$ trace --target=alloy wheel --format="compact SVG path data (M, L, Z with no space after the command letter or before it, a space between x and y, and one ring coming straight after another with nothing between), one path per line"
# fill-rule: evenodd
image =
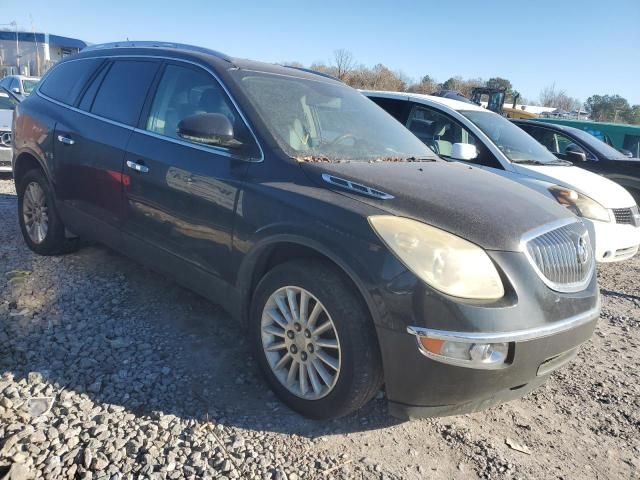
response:
M41 244L46 238L49 226L48 206L45 193L39 183L35 182L30 182L27 186L24 192L22 210L25 228L29 237L34 244Z
M340 342L336 328L327 310L318 299L305 289L294 286L285 286L272 293L263 309L261 323L261 335L264 352L272 371L284 387L293 394L306 400L316 400L326 396L334 389L340 373L341 359Z

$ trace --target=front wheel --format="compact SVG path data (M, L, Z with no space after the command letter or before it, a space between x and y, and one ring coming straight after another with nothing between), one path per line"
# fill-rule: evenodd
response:
M379 351L371 318L359 294L347 278L331 266L315 260L289 262L278 266L266 274L254 292L250 327L253 346L260 365L272 389L289 407L310 418L321 419L337 418L353 412L368 402L380 387L382 380Z

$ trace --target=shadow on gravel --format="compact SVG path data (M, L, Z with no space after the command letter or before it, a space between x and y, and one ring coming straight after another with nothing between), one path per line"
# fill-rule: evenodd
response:
M155 417L161 412L187 419L214 420L218 423L249 430L291 433L310 438L326 435L383 428L400 423L387 414L385 400L376 399L352 416L331 422L316 422L308 420L289 410L275 398L262 378L239 326L220 308L170 281L103 247L89 246L72 255L42 258L23 251L24 269L32 271L24 283L12 292L0 292L0 303L10 295L15 297L6 314L0 311L0 341L9 347L0 350L0 372L12 372L17 380L28 377L29 372L39 372L58 388L57 402L63 390L86 394L91 401L122 406L134 414ZM27 250L17 237L14 248Z
M601 294L606 295L604 296L609 296L626 299L627 300L640 300L640 295L627 294L627 293L615 291L615 290L606 289L601 287L600 290Z

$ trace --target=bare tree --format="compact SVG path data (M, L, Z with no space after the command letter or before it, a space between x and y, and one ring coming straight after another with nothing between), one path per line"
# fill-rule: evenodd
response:
M355 60L353 54L349 51L345 49L339 49L334 51L333 61L335 65L337 78L344 81L349 73L351 72L355 64Z
M581 107L581 102L577 99L569 96L564 89L557 89L554 81L554 83L544 88L543 89L540 94L540 102L542 106L555 108L566 111L571 111Z

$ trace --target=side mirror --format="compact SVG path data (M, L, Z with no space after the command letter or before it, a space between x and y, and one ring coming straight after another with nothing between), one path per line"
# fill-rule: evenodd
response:
M583 149L578 146L574 144L570 144L565 150L565 154L568 160L574 162L586 162L586 153Z
M630 151L625 149L621 149L619 150L625 157L632 158L633 158L633 153Z
M452 147L451 157L457 160L468 161L477 158L478 152L475 145L463 143L454 143Z
M189 116L181 120L178 124L177 130L178 136L186 140L198 143L229 148L238 148L243 144L234 137L233 125L225 115L214 113L203 113Z
M20 89L16 87L13 87L11 90L12 92L16 94L20 94Z

